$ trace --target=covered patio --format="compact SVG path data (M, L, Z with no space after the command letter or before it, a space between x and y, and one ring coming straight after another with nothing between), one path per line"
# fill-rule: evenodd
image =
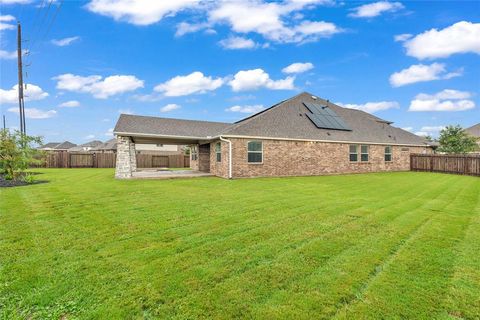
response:
M117 156L115 177L119 179L137 178L142 179L154 178L163 179L183 177L197 177L210 175L210 140L215 133L230 125L229 124L212 122L159 118L127 115L122 114L120 117L114 130L117 140ZM190 163L191 170L180 170L176 171L148 169L137 170L137 154L135 144L154 144L177 145L190 145L195 156Z

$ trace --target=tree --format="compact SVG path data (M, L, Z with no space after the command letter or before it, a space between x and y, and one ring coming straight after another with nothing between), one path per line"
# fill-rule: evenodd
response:
M39 157L43 154L33 147L34 144L41 144L42 142L41 138L39 137L24 135L19 131L10 132L9 130L3 129L0 132L0 169L5 175L5 179L20 179L24 177L24 171L32 164L40 163L41 161Z
M458 125L454 126L448 126L441 131L439 139L440 146L438 150L449 154L459 154L471 152L476 149L476 143L475 138L471 137Z

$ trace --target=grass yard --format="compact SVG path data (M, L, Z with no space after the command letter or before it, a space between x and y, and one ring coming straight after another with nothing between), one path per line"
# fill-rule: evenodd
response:
M145 319L160 318L193 319L197 318L380 319L480 319L480 179L475 177L411 172L317 177L246 179L229 181L218 178L116 181L111 169L47 169L36 177L50 182L31 186L0 189L0 319Z

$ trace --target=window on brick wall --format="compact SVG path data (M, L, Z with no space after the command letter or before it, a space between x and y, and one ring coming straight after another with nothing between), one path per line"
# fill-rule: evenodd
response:
M358 160L358 146L356 145L350 145L349 148L349 158L351 162L357 162Z
M385 149L384 158L386 162L391 162L392 160L392 147L390 146L386 146Z
M247 158L248 163L262 163L263 161L263 143L260 141L249 141L247 145L247 149L248 159Z
M191 160L195 161L198 160L198 151L197 146L192 146L191 149Z
M218 141L215 145L216 160L217 162L221 162L221 143L219 142Z
M362 162L366 162L369 161L369 146L367 145L361 145L361 160Z

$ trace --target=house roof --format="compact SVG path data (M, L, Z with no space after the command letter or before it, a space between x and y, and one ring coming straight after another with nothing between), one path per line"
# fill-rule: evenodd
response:
M61 143L54 147L55 150L67 150L73 147L77 146L77 145L68 141L65 141Z
M187 120L167 118L152 117L122 114L121 115L114 129L114 133L132 133L171 136L191 137L204 138L211 136L215 136L219 134L231 125L230 123L213 122L205 121Z
M468 134L474 137L480 137L480 123L477 124L466 129L465 130Z
M82 147L96 147L102 144L104 142L97 140L94 140L90 141L80 145Z
M93 150L116 150L117 148L117 142L116 138L113 138L93 148Z
M61 143L59 142L50 142L45 144L40 147L42 149L52 149Z
M425 139L402 129L392 126L390 121L384 120L363 111L341 107L326 100L315 97L311 93L304 92L253 115L231 124L227 123L173 119L127 115L121 115L114 130L114 134L148 134L162 136L199 137L207 140L212 137L224 136L269 138L301 140L316 140L342 142L357 142L412 145L427 145L428 143ZM303 103L314 103L327 106L345 121L352 130L350 131L317 128L306 115L309 111Z

